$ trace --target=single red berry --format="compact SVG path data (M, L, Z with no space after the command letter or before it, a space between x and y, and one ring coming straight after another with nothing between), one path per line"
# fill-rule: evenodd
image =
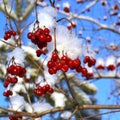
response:
M67 63L69 59L68 58L67 56L63 55L61 58L62 61L66 61L64 62Z
M68 62L68 66L70 69L74 69L75 67L74 68L74 64L73 60L71 60Z
M68 7L64 7L64 11L68 13L70 12L70 9Z
M54 70L51 68L49 68L48 71L51 75L54 74Z
M63 65L61 69L63 72L67 72L68 70L68 65Z
M50 58L54 61L56 61L60 58L59 57L57 53L52 53L52 57Z
M37 57L41 57L39 56L44 52L40 49L36 50L36 53Z
M28 38L31 39L32 39L33 33L31 32L30 31L27 35Z
M15 36L16 36L16 33L13 29L12 31L12 35Z
M43 43L46 42L46 36L43 34L42 33L39 37L39 42Z
M83 62L86 63L88 63L90 61L90 57L88 56L85 57Z
M51 88L47 91L51 94L55 91L53 90L55 89Z
M52 40L52 39L51 35L47 35L46 37L46 41L49 42L53 41Z
M46 84L45 87L47 91L50 89L50 85L48 84Z
M44 34L49 35L50 31L48 28L44 28Z
M82 76L86 76L88 71L87 70L86 68L82 68L82 72L81 70L82 74Z
M51 68L55 66L55 65L54 61L50 60L49 62L48 60L47 67L50 68Z
M82 66L80 66L76 68L76 72L78 72L78 73L82 72Z
M80 66L81 62L78 58L74 60L73 61L75 69L76 68Z
M60 70L62 67L63 66L61 62L59 60L57 63L56 61L56 66L57 70Z

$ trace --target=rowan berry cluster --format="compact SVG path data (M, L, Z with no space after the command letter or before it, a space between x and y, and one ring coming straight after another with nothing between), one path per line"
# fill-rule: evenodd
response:
M87 56L84 58L84 62L85 64L88 63L88 66L91 67L95 65L96 61L94 58L89 58L91 57Z
M23 67L19 65L15 65L14 64L10 65L7 69L7 73L9 73L9 74L17 76L22 77L25 75L26 71L27 70Z
M9 120L17 120L22 119L22 116L11 116L10 115Z
M41 29L43 28L39 28L34 32L29 32L27 35L27 36L34 44L38 46L39 49L36 51L36 53L38 57L42 54L46 54L46 50L45 49L43 49L47 47L47 43L52 41L52 38L50 34L50 30L47 28Z
M46 95L44 94L48 93L52 94L54 92L53 88L51 88L49 84L45 84L47 85L41 86L40 85L35 88L34 90L34 94L39 96Z
M79 58L73 59L75 60L70 59L67 55L64 55L60 58L57 52L53 52L51 58L48 62L47 64L48 70L49 73L52 74L56 74L58 70L61 70L62 72L66 72L70 69L73 70L77 70L75 71L82 74L82 76L87 76L85 77L89 78L93 77L93 74L88 72L86 68L81 66L81 62ZM88 56L86 56L84 60L85 65L87 62L88 64L89 65L87 66L92 67L94 64L95 66L96 60L92 58L92 59Z
M9 84L10 85L13 85L17 83L18 82L18 78L16 77L24 77L25 73L26 73L26 69L25 68L20 66L20 65L15 64L11 64L7 69L7 74L6 78L4 82L4 87L7 88ZM8 97L12 95L13 94L11 90L9 89L7 90L2 94L7 97Z
M6 31L4 36L4 40L8 40L9 39L13 36L16 36L16 32L13 30L10 30Z

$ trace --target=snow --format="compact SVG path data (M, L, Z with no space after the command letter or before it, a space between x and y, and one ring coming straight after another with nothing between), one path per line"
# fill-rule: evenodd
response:
M12 51L13 52L8 53L7 61L10 62L14 56L15 62L16 63L17 63L21 65L22 66L24 66L24 62L25 56L26 56L24 52L21 48L17 47Z
M33 104L32 106L34 110L34 112L41 113L42 112L53 108L51 105L44 100L39 100L39 101Z
M61 114L61 118L65 119L69 119L71 117L72 113L70 111L66 111Z
M24 97L23 97L19 95L15 95L15 96L10 97L10 108L14 110L22 111L24 109L25 103Z
M58 92L54 92L51 96L51 97L54 101L55 103L55 107L65 107L65 103L66 99L64 94L63 96L63 94Z
M75 59L80 56L81 58L82 52L82 40L77 38L74 34L70 34L70 31L65 27L61 25L59 25L57 26L56 35L56 46L58 50L59 54L59 58L60 57L64 54L62 53L67 54L68 57L72 59ZM54 49L53 45L53 41L52 43L48 44L48 52L51 53L52 53L53 49ZM51 57L51 54L50 55Z

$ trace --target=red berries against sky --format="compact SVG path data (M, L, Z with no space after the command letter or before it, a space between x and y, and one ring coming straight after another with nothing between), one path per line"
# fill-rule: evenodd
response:
M34 44L38 46L39 49L36 51L36 55L39 57L41 54L46 54L46 50L45 49L43 49L47 47L47 43L52 41L52 38L50 34L50 30L47 28L41 29L43 28L39 28L34 32L29 32L27 35L27 36Z
M34 94L39 96L46 95L44 94L48 93L52 94L54 92L53 88L51 88L49 84L47 84L43 86L36 86L38 87L34 89Z
M7 69L7 75L4 82L4 87L7 88L9 84L10 85L13 85L17 83L18 82L18 78L16 77L24 77L24 76L26 73L26 69L23 67L19 65L15 64L11 64ZM13 94L11 90L8 90L4 92L3 95L7 97L11 96Z
M13 36L16 36L16 32L13 30L10 30L6 31L4 36L4 40L8 40L9 39Z

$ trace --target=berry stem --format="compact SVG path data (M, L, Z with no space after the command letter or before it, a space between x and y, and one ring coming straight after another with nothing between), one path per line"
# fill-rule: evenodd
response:
M56 41L56 26L54 29L54 51L57 52Z

